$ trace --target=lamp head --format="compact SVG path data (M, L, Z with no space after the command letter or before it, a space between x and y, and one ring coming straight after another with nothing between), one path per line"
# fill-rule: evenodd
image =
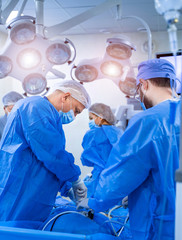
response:
M46 77L47 73L52 71L54 65L61 65L66 63L70 64L74 59L76 55L75 47L72 42L68 38L64 41L58 39L54 40L50 40L43 37L39 34L36 34L35 22L35 18L28 16L19 16L11 21L7 26L9 29L9 33L6 45L3 52L0 56L0 78L3 78L9 75L13 77L22 82L22 86L26 93L33 95L39 94L45 90L47 84ZM73 58L71 61L71 57Z
M130 58L132 54L132 50L136 50L135 46L128 41L124 39L118 38L108 38L107 41L108 45L106 49L106 53L110 56L117 59L128 59Z

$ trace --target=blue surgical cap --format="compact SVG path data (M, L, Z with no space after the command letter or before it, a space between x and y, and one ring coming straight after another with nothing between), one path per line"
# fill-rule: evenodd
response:
M3 96L2 101L4 106L15 105L15 104L18 100L23 99L23 96L20 94L14 91L12 91Z
M138 67L138 72L136 82L137 86L140 82L138 81L141 79L148 80L146 79L157 78L167 78L171 79L176 80L176 72L174 66L168 61L164 59L152 59L150 60L141 62Z

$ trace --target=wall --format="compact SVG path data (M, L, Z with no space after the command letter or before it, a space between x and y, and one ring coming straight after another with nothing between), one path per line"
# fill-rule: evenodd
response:
M106 43L106 39L114 36L110 34L101 34L97 35L79 35L67 36L74 44L77 50L77 55L76 59L75 64L78 64L80 60L94 58L103 56L105 51ZM116 107L122 104L126 104L125 96L114 83L110 80L106 79L101 79L103 80L98 80L91 83L87 83L84 85L91 97L92 103L101 102L109 105L113 108L118 108ZM67 142L66 147L68 151L73 153L75 157L77 165L80 165L80 157L82 150L81 145L82 139L85 133L88 129L88 113L85 109L76 119L73 123L64 126ZM137 66L140 61L147 60L147 53L143 49L143 45L147 40L147 34L143 32L124 34L134 43L132 44L136 45L137 51L132 54L131 60L132 64ZM154 46L153 53L154 58L156 52L164 52L169 51L168 36L167 32L153 32L152 34ZM23 93L23 90L21 86L21 82L14 79L10 79L8 76L4 79L0 79L0 99L7 92L13 90ZM68 80L70 78L69 73L69 67L65 65L61 67L61 68L65 74L66 72ZM88 168L81 167L82 171L82 178L89 171ZM181 32L178 32L178 40L181 44ZM47 83L50 87L55 81L51 80ZM2 103L0 103L0 113L3 113L2 107ZM3 39L0 43L3 47ZM182 48L182 47L179 43L179 48Z

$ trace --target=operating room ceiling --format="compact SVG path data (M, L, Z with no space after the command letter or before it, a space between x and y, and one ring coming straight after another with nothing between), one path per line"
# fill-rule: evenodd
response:
M73 27L62 33L67 35L74 34L90 34L109 33L113 33L134 32L143 30L143 25L136 20L131 18L123 20L118 20L118 14L117 9L118 8L114 7L105 11L105 12L86 21L77 26ZM56 24L61 23L94 7L104 2L106 0L44 0L44 26L51 26ZM157 13L154 6L154 0L121 0L121 10L122 16L137 16L143 19L149 26L152 31L166 31L167 26L164 18ZM35 17L35 4L33 0L28 0L24 10L24 15L30 15ZM23 1L24 0L20 0L14 10L19 10ZM182 16L180 21L177 25L178 30L182 30ZM2 10L9 1L5 0L2 0Z

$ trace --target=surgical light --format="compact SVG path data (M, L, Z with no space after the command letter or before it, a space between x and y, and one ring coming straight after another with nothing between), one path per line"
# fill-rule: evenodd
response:
M123 75L123 70L122 65L115 61L107 61L102 63L100 68L102 73L107 76L110 77L115 77L113 78L120 77L121 77L122 73Z
M45 90L47 84L46 77L50 71L58 78L65 78L65 74L59 71L54 69L54 65L61 65L66 63L70 64L74 60L76 55L76 51L74 46L72 42L68 39L62 40L58 39L52 40L44 38L39 32L37 33L35 25L37 26L37 23L33 17L29 16L19 16L11 21L8 25L9 32L6 46L4 50L0 56L0 78L6 77L8 75L17 79L22 82L22 86L26 93L33 95L39 94ZM9 58L6 56L12 56Z
M22 50L18 55L17 59L18 63L22 68L27 69L31 69L37 67L41 60L41 55L38 51L38 50L33 49L29 48L25 48L27 49Z
M135 46L125 39L118 38L117 37L107 39L108 46L107 44L105 55L101 58L89 59L82 60L77 66L72 67L71 71L71 75L72 79L76 79L81 82L90 82L98 79L102 79L106 78L110 79L119 87L121 91L130 96L134 96L136 86L136 82L133 69L130 62L130 58L132 53L132 50L136 50Z
M61 43L63 44L59 43L54 43L56 44L53 44L48 48L46 52L48 60L52 63L58 65L66 63L70 58L71 54L71 50L70 50L69 46L65 45L67 44Z
M22 85L25 92L31 94L31 95L35 95L40 93L42 92L46 89L47 83L46 78L40 74L36 73L32 74L31 74L26 77L23 82Z
M117 38L109 38L108 40L107 38L108 45L106 49L107 54L112 57L118 59L129 59L131 57L133 48L135 50L136 50L134 46L128 41L123 39Z
M30 17L27 18L27 16L21 16L21 18L19 17L15 18L7 27L11 29L10 34L10 38L14 43L19 44L26 44L33 41L35 39L36 33L34 21L34 17L33 19L32 17L30 22ZM16 21L19 20L18 22Z
M89 82L93 81L97 79L98 73L97 69L94 66L90 65L86 65L88 64L77 67L75 71L75 75L78 80L82 82Z
M0 78L4 78L5 77L11 72L12 68L12 61L6 56L1 55L0 58Z
M123 81L120 81L119 83L119 87L122 92L130 96L134 96L136 91L136 79L131 77L126 77L127 78Z

